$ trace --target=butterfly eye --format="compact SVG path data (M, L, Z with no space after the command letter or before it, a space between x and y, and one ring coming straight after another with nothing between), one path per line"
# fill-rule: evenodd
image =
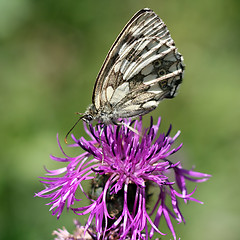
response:
M160 60L156 60L154 63L154 67L157 68L159 68L161 65L161 61Z
M88 123L92 121L93 120L93 116L91 114L87 114L83 116L82 119L84 121Z
M165 69L161 69L158 71L158 75L161 76L165 75L166 74L166 70Z

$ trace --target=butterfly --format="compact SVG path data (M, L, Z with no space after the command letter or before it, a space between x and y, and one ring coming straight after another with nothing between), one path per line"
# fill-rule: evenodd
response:
M160 101L166 98L174 98L178 87L182 80L184 68L182 55L178 52L174 42L164 22L150 9L145 8L137 12L126 25L121 32L110 49L97 77L94 88L92 98L92 103L80 119L84 120L85 122L89 123L95 120L104 125L113 124L117 124L119 118L124 118L135 117L149 113L157 107Z

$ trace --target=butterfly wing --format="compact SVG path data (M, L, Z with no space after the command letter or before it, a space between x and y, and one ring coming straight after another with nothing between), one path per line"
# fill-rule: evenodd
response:
M167 28L163 21L150 9L143 9L136 13L128 23L117 38L109 52L99 73L95 84L92 101L97 111L106 105L111 106L114 114L116 118L142 115L153 110L163 98L174 96L178 85L181 83L183 70L182 57L178 52Z

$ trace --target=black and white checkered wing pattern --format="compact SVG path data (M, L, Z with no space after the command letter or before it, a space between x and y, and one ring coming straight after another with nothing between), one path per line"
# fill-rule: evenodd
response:
M163 21L150 9L143 9L135 14L122 31L116 40L108 54L97 78L94 89L93 96L93 103L96 109L99 110L107 105L112 108L112 111L116 118L133 117L139 115L143 115L155 109L159 103L164 98L169 98L174 97L177 87L182 82L183 66L183 58L178 52L167 28Z

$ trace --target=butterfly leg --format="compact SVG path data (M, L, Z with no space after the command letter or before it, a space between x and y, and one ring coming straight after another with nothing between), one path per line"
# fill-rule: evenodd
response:
M99 135L100 147L102 147L102 166L103 164L104 156L103 149L102 140L102 136L103 132L106 127L106 126L105 124L102 128L101 126L100 134Z
M124 126L128 128L130 130L138 135L141 135L137 130L123 122L122 121L118 122L114 120L112 120L113 124L120 126Z

